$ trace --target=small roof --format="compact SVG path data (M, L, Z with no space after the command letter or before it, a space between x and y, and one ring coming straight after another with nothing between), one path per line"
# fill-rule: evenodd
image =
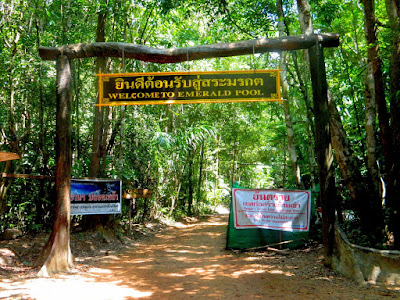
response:
M8 152L1 152L0 150L0 162L12 160L19 159L20 157L19 155L14 153Z

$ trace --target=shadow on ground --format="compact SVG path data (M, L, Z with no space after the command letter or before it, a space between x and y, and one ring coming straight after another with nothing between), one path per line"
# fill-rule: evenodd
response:
M152 237L145 239L118 255L107 256L95 267L82 274L65 275L48 278L29 279L22 282L11 280L3 297L26 299L76 299L231 299L378 299L398 298L400 294L395 290L390 290L376 286L367 286L361 287L341 277L337 276L322 266L321 248L296 250L285 256L272 252L250 253L236 253L225 250L227 221L228 215L219 214L199 219L188 219ZM4 287L7 282L3 281L0 287Z

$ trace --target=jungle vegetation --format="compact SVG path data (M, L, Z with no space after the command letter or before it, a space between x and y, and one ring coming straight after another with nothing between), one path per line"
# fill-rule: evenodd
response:
M400 3L396 0L377 1L299 0L131 0L75 0L5 0L0 3L0 150L17 153L22 158L0 164L3 175L0 182L0 231L14 226L28 232L50 230L53 221L55 161L56 99L55 62L41 60L38 52L39 46L53 47L70 44L100 42L122 42L167 49L279 36L331 32L340 34L340 47L324 50L329 91L330 127L334 158L338 218L359 243L375 247L400 249L400 200L399 196L400 168ZM256 188L310 189L318 195L319 182L315 154L315 134L319 129L315 125L307 51L290 51L286 53L267 53L166 64L159 64L121 58L92 58L72 61L72 177L77 178L122 178L124 188L148 188L155 192L149 200L138 199L135 221L140 222L159 217L173 218L209 212L219 204L229 204L231 185ZM111 73L276 69L285 70L282 79L282 92L285 102L228 103L136 106L96 108L98 88L96 73ZM73 218L87 229L106 224L126 222L128 209L125 202L123 213L109 218ZM41 175L46 178L9 178L5 174ZM316 197L315 206L321 205Z

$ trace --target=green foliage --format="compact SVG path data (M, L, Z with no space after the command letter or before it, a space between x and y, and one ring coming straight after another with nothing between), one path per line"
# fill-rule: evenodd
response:
M351 243L362 246L371 248L382 249L389 249L386 243L386 237L380 241L376 243L370 242L377 239L368 235L363 232L361 228L362 228L361 223L359 219L353 215L351 219L346 219L342 225L342 228L346 234L346 236Z
M106 13L106 41L133 43L160 48L183 47L242 40L254 37L277 37L277 21L276 2L268 0L200 0L78 1L8 0L0 3L0 114L1 150L19 152L21 160L12 162L11 167L1 162L1 166L6 172L55 176L55 71L53 62L41 61L37 47L94 42L96 38L97 16L100 11ZM154 190L153 198L146 202L142 199L138 199L134 222L161 215L179 217L189 213L207 213L220 204L227 204L232 183L238 182L244 186L261 188L296 187L287 151L287 135L282 104L273 103L220 103L216 104L149 106L126 107L123 118L121 108L110 108L103 149L106 153L103 177L121 177L125 187L149 188ZM364 84L366 47L363 29L363 12L357 0L337 1L311 0L315 30L326 32L339 32L342 44L336 49L325 49L329 85L333 92L355 155L363 161L365 155L364 136ZM0 230L14 226L33 231L50 229L55 183L30 179L4 179L0 187L11 186L0 199L4 211L0 216ZM73 150L73 177L88 177L92 151L94 104L97 98L95 71L96 59L73 60L72 146ZM310 179L316 177L316 167L313 155L312 108L307 107L305 95L310 95L310 80L303 75L308 72L302 53L288 54L289 106L292 112L295 143L301 175ZM279 67L279 54L266 54L221 58L165 65L117 58L107 59L107 73L266 69ZM295 1L283 1L287 31L292 35L301 33ZM386 75L388 73L391 37L389 28L381 27L379 33ZM383 2L377 6L377 19L387 22ZM124 203L120 220L126 223L129 203ZM346 205L350 202L348 192L342 193Z

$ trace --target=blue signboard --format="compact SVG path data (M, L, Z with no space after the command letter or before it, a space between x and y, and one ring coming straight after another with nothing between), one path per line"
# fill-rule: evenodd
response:
M71 215L109 214L117 214L121 213L121 198L122 184L121 180L107 179L71 179Z

